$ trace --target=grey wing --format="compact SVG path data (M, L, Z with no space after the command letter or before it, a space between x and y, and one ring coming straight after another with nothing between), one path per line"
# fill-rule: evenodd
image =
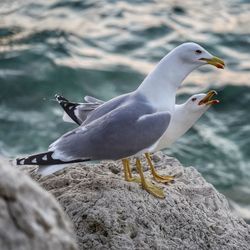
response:
M88 115L87 119L84 121L82 125L84 125L88 124L101 117L106 115L116 109L120 107L119 106L128 104L131 100L132 99L133 101L134 94L129 93L127 94L118 96L106 102L101 105Z
M149 113L143 116L139 106L139 111L135 109L131 111L131 107L123 107L110 112L108 115L101 117L85 126L81 126L73 131L66 134L51 145L50 150L55 152L54 157L63 160L71 160L87 158L93 160L101 160L110 159L115 160L127 157L136 154L142 150L146 149L153 145L163 134L169 125L170 119L170 112L165 112ZM65 158L59 158L63 156Z
M96 109L101 105L105 103L105 102L101 100L91 96L85 96L84 99L87 102L85 103L79 103L79 104L74 111L75 115L80 122L83 123L87 118L90 113Z
M56 98L58 102L64 110L65 112L63 115L63 120L67 122L74 122L78 124L79 125L83 123L86 125L94 120L99 118L104 115L115 109L122 103L124 103L130 99L133 94L129 93L128 94L122 95L112 99L106 102L104 102L93 97L87 96L84 98L88 101L85 103L72 103L70 102L65 98L59 95L55 95ZM88 102L92 100L96 102L94 103L90 103Z
M74 112L74 116L78 118L77 119L80 123L81 124L86 120L89 114L101 105L102 104L94 103L79 103L72 112Z
M76 123L79 125L83 123L87 118L89 114L105 102L94 97L89 96L85 96L84 99L87 102L85 103L72 103L68 102L66 106L65 104L63 107L64 110L63 119L65 122L71 122Z
M105 102L101 100L91 96L85 96L84 99L87 103L91 103L100 104L106 103Z
M91 112L101 105L99 102L89 103L91 102L83 103L77 103L71 102L64 97L60 95L56 94L55 97L57 101L63 109L64 110L63 119L66 122L70 122L77 123L78 125L82 124L83 121L85 121L90 112Z

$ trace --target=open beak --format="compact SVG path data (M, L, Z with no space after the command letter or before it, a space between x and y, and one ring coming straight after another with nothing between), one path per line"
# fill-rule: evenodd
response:
M224 69L225 65L224 61L223 60L219 58L214 56L215 57L209 58L211 59L204 58L198 59L204 61L205 61L205 62L214 66L221 69Z
M212 100L213 96L217 95L217 92L214 90L210 90L212 91L209 91L206 95L198 104L199 105L204 105L202 104L207 105L218 104L219 102L219 100L213 99Z

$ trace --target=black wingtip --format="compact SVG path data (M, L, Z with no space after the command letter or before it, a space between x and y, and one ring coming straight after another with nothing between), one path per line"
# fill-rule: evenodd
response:
M25 158L17 158L16 161L16 165L24 165Z
M66 98L58 94L55 94L55 97L58 103L65 102L69 102Z
M75 114L75 110L79 104L77 103L73 103L68 101L67 99L60 95L56 94L55 97L57 101L63 109L72 120L79 125L81 125L81 121L79 120Z
M75 163L89 161L92 159L80 159L69 161L65 161L58 159L54 159L53 157L53 153L55 152L49 151L48 152L32 155L25 158L17 158L16 161L16 165L51 165L60 164Z
M55 162L54 161L54 159L52 157L53 152L51 151L47 152L33 155L23 158L17 158L16 161L16 165L44 165Z

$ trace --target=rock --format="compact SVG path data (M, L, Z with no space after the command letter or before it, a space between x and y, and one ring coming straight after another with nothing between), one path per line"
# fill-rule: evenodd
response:
M65 216L59 205L52 195L45 191L29 177L9 165L7 161L1 160L0 163L0 249L5 250L73 250L77 249L71 223Z
M170 185L162 185L167 195L165 200L158 199L149 194L135 183L124 182L121 162L102 162L98 164L76 164L69 168L47 177L34 176L41 184L45 188L55 196L70 217L74 224L80 249L155 249L187 249L191 250L200 249L226 250L235 249L250 249L250 227L242 220L231 213L227 201L223 195L217 192L213 186L205 181L203 177L193 167L183 168L178 161L158 153L153 158L158 171L163 174L178 174L175 183ZM150 175L149 171L145 171L146 176Z

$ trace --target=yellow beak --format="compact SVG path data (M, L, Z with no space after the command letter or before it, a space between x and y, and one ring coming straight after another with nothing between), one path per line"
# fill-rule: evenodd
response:
M224 61L223 60L219 58L214 56L215 57L209 58L211 59L201 58L200 60L207 62L207 63L212 65L218 68L224 69L225 65Z
M198 105L202 105L203 104L207 105L214 104L218 104L219 102L219 100L214 100L212 99L214 95L217 95L217 92L214 90L212 90L208 92L204 98L200 101Z

